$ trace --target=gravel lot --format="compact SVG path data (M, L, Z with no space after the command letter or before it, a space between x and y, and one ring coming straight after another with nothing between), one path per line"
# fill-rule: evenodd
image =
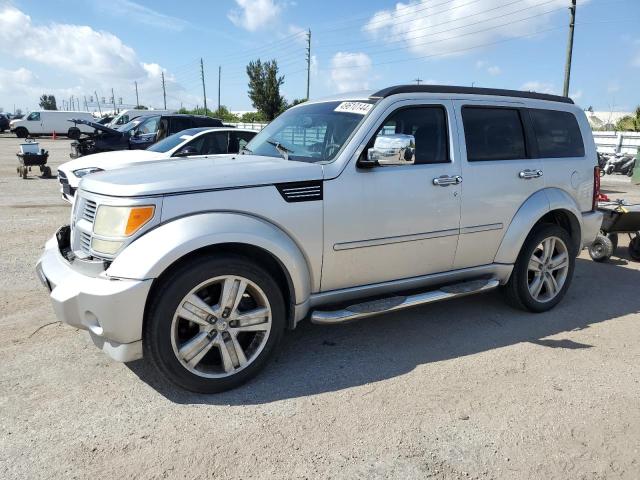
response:
M33 268L46 239L68 219L69 207L59 198L57 182L33 176L24 181L15 174L18 139L4 134L0 143L0 479L65 478L249 478L624 479L640 479L640 264L629 260L623 238L616 258L607 264L594 264L584 252L577 262L575 280L566 298L554 311L536 316L508 309L497 292L434 305L333 328L305 324L287 336L277 359L253 382L235 391L210 397L177 390L156 377L143 360L127 365L112 362L92 345L85 333L57 323L45 292L36 279ZM640 190L621 177L603 182L611 196L640 200ZM68 140L41 140L41 145L51 151L50 164L54 167L68 159Z

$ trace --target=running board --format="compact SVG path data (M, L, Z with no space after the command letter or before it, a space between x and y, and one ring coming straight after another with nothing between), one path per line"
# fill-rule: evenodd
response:
M353 305L342 309L331 311L316 310L311 313L311 323L325 325L336 324L400 310L416 306L478 293L496 288L500 282L495 279L483 279L463 282L442 287L438 289L407 296L394 296Z

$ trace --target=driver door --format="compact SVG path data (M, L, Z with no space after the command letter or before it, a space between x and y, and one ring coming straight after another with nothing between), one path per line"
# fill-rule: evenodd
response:
M415 138L415 156L413 161L389 166L380 165L369 168L359 168L354 157L339 177L324 182L324 255L321 285L321 291L327 291L392 281L447 271L452 268L459 235L461 178L459 155L455 142L456 126L452 103L448 101L425 104L402 102L389 107L384 120L368 143L364 151L373 146L377 135L410 135Z

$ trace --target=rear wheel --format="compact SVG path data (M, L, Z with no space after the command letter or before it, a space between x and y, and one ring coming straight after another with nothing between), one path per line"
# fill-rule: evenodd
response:
M198 257L182 265L155 290L160 293L151 300L150 313L146 320L143 343L145 356L149 358L158 370L176 384L188 390L205 393L221 392L239 386L254 376L263 368L282 337L286 325L284 302L278 286L268 272L243 257L232 255L210 257Z
M562 228L556 225L543 224L534 228L525 242L519 255L510 278L504 290L507 301L514 307L534 312L543 312L549 310L559 303L566 293L572 279L575 262L575 256L571 247L572 243L569 234Z
M28 130L26 128L22 127L18 127L17 129L16 127L15 133L18 138L27 138L29 134Z

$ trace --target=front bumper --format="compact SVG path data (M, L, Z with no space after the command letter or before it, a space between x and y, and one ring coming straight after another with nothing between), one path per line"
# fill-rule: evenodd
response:
M603 219L603 213L599 211L582 212L582 248L589 247L593 242L600 231Z
M105 275L100 264L76 259L70 262L62 255L58 241L55 236L45 245L45 250L37 264L36 269L39 279L50 290L50 298L56 315L59 320L77 328L88 330L95 344L115 360L125 362L142 358L142 327L145 304L152 280L135 280L111 278Z

